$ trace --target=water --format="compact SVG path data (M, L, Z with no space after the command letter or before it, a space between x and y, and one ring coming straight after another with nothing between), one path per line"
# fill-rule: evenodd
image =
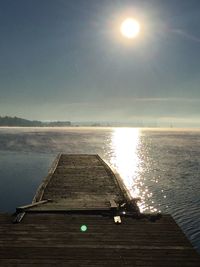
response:
M200 252L200 216L199 199L200 185L199 181L200 169L200 131L184 130L155 130L128 128L64 128L60 129L56 128L0 128L0 212L13 212L16 206L30 203L38 186L47 173L48 169L56 155L61 152L66 153L91 153L98 154L119 172L130 193L133 197L141 197L140 208L142 212L157 212L170 213L183 230L196 249Z

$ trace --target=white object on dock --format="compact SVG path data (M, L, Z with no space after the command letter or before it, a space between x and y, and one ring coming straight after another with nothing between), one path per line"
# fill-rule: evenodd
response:
M114 222L117 224L121 224L121 217L119 216L114 216Z

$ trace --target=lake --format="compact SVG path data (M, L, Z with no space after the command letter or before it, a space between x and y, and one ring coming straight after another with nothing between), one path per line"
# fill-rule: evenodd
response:
M0 212L13 212L17 206L31 203L33 197L38 186L46 175L51 164L58 153L81 153L98 154L110 165L116 169L121 176L127 188L132 196L141 198L139 205L141 212L155 212L170 213L183 230L196 249L200 252L200 199L199 195L200 189L200 130L188 129L158 129L118 128L85 128L81 127L63 128L6 128L0 128Z

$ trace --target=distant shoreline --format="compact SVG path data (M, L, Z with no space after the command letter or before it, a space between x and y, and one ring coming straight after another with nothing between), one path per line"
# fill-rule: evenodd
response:
M117 128L135 128L153 130L163 130L174 131L186 129L190 130L191 129L200 129L200 127L199 126L191 125L190 127L188 123L187 126L181 126L183 125L177 126L180 124L174 125L173 123L153 124L148 123L144 123L128 122L109 122L103 121L99 122L91 121L72 121L74 122L68 121L46 121L30 120L22 118L17 117L3 116L5 117L0 116L0 128L55 128L60 128L58 129L67 128L96 128L100 129Z
M82 130L86 129L86 130L90 129L91 130L100 130L118 128L127 128L138 129L142 131L168 131L172 132L181 131L200 131L200 127L176 127L172 128L168 127L145 127L127 126L0 126L0 129L56 129L63 130L67 129L74 130Z
M3 116L5 117L0 116L0 127L62 127L71 126L71 122L69 121L55 121L45 122L34 120L29 120L22 118L17 117Z

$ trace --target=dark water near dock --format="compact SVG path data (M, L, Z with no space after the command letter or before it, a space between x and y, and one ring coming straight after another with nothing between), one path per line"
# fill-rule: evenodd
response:
M64 128L60 129L56 128L0 128L0 212L13 212L16 206L30 203L40 182L47 173L48 169L55 157L59 153L89 153L98 154L111 165L116 168L122 177L130 193L134 197L141 196L140 209L144 212L157 212L170 213L181 227L196 248L200 251L200 178L200 131L184 130L155 130L127 128Z

